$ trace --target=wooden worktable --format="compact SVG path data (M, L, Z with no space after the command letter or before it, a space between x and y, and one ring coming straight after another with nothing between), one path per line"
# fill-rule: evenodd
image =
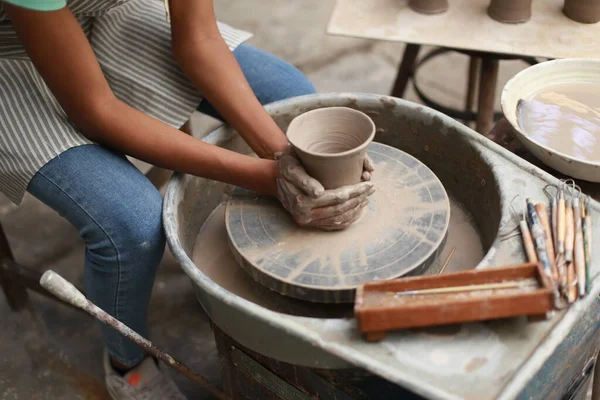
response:
M486 16L489 0L449 0L450 6L447 12L436 15L425 15L414 12L408 6L408 0L338 0L329 22L327 32L333 35L401 42L483 52L501 53L514 55L547 58L571 58L575 57L600 58L600 47L598 43L600 36L600 24L583 24L572 21L562 13L563 0L533 0L533 14L531 20L522 24L507 24L498 22Z
M453 117L468 120L476 120L476 130L486 135L493 126L495 100L499 61L504 59L521 58L530 63L536 63L538 59L571 58L600 58L600 48L597 44L600 36L600 24L582 24L571 20L562 13L563 0L533 0L533 17L523 24L506 24L495 21L487 15L488 0L449 0L450 6L447 12L435 15L420 14L408 8L408 0L337 0L327 30L329 34L350 37L402 42L407 44L391 93L395 97L402 97L408 84L419 64L417 59L421 45L431 45L456 51L466 52L470 59L464 111L443 108L432 99L426 99L422 93L416 92L424 103ZM471 112L477 103L476 112Z

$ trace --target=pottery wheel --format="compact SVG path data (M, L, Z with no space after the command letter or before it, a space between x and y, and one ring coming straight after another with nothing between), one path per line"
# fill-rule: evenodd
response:
M330 303L353 302L356 285L371 281L395 278L406 274L417 274L425 269L436 257L448 230L450 211L449 199L443 185L429 168L413 157L397 149L374 142L367 149L376 166L372 179L376 188L362 217L345 231L329 232L300 228L275 199L237 188L228 203L225 216L230 248L238 264L258 282L279 293L308 301Z

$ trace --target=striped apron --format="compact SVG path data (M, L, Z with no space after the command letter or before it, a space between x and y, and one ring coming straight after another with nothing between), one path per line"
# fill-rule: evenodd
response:
M165 7L162 0L68 0L68 7L78 20L90 42L105 76L114 93L120 100L152 117L177 128L182 126L201 102L202 96L183 73L175 61L172 53L170 26L165 17ZM39 169L49 161L70 148L90 143L71 122L31 62L0 6L0 191L16 204L20 204L30 181ZM219 22L217 27L231 50L251 37L250 33L238 30Z

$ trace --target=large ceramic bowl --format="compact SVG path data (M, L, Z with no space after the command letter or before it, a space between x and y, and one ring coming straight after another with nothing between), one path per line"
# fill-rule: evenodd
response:
M580 159L560 152L534 140L521 129L517 120L517 107L520 100L527 99L547 87L559 84L566 84L576 82L584 82L600 86L600 60L586 59L561 59L540 63L524 70L515 75L505 86L502 92L501 99L502 110L506 119L510 122L518 137L525 147L546 165L562 173L571 177L593 182L600 182L600 160L593 161Z

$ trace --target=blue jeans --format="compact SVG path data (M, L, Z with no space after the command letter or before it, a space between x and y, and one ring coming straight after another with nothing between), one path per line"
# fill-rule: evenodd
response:
M84 275L84 290L91 301L142 335L147 337L147 309L156 272L165 248L165 238L161 221L162 196L144 175L123 156L98 145L86 145L70 149L49 162L37 173L29 184L28 191L68 220L79 232L86 244ZM233 52L251 86L262 104L314 92L313 86L299 70L275 57L244 43ZM113 359L129 367L133 367L145 357L143 350L110 328L102 325L102 332L107 350ZM199 110L216 118L222 119L207 101L200 105Z

